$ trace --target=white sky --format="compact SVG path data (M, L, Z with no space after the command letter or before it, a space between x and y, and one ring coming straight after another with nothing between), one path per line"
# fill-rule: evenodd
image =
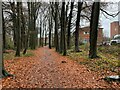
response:
M102 15L100 15L101 20L101 24L104 29L104 33L103 31L104 35L105 36L110 37L110 23L114 21L118 21L118 17L113 18L108 16L107 17L111 19L106 19L106 17ZM110 6L112 5L108 6L108 10L110 13L114 13L118 12L118 4L112 6ZM16 0L19 1L25 1L23 2L30 1L46 1L44 2L53 1L62 1L60 0ZM113 0L100 0L103 2L113 2ZM114 0L114 2L119 2L120 0ZM1 1L9 1L7 0L0 0ZM91 0L84 0L87 1L91 1ZM93 0L92 1L96 1L97 0ZM77 1L79 0L74 0ZM68 0L64 0L66 1ZM13 0L11 0L11 1L12 1Z
M114 21L118 21L118 16L114 18L112 17L107 16L107 18L103 15L100 15L101 19L101 23L103 28L104 28L104 35L108 37L110 37L110 23ZM108 6L108 8L107 8L110 14L111 13L117 13L118 11L118 3L116 3L116 4L112 6ZM108 17L110 19L107 19ZM119 15L120 15L120 14L119 13Z

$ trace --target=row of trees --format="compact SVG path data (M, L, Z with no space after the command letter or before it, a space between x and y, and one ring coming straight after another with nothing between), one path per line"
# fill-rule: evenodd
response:
M2 2L2 18L3 42L3 51L5 51L6 47L6 37L9 33L13 38L14 48L16 52L15 56L20 56L20 52L23 51L23 54L26 54L28 48L32 49L36 49L36 47L41 47L45 45L46 47L48 38L49 40L49 48L55 47L56 51L63 54L63 55L67 55L67 50L71 49L71 40L74 35L74 43L75 49L74 47L75 52L77 52L81 51L79 47L79 32L81 23L79 22L84 19L90 22L90 46L89 57L92 58L96 58L97 56L97 35L98 29L97 31L99 20L99 14L100 10L107 14L109 14L104 10L102 8L107 6L106 2L105 4L98 2L89 3L85 2L58 2L47 2L49 3L41 2L17 2L13 1L15 2ZM8 76L11 74L8 74L5 70L3 64L3 71L2 69L3 76ZM38 41L38 37L39 35L39 39ZM73 36L72 34L73 31Z
M37 37L36 20L38 15L38 11L41 4L41 3L30 2L26 3L27 7L27 9L24 5L23 7L24 4L21 2L10 2L4 3L4 2L2 3L3 7L2 13L4 13L3 18L3 44L4 42L3 46L5 50L6 42L6 34L8 29L10 33L11 31L12 33L14 44L14 48L16 49L16 53L15 56L20 56L20 51L23 50L23 54L25 54L27 49L28 49L29 46L31 49L35 49L36 47ZM8 24L7 22L8 20ZM9 16L6 16L7 15Z
M55 18L54 19L55 27L55 35L54 39L55 41L55 45L54 43L57 52L63 53L63 55L66 55L67 53L67 49L70 49L71 45L70 46L71 42L71 28L72 24L71 24L73 13L74 2L71 2L70 11L69 15L68 12L68 3L63 2L61 3L56 2L51 4L52 12L53 10L51 17ZM95 2L93 3L92 8L89 8L90 9L91 9L91 18L90 17L84 16L85 17L90 18L90 48L89 57L92 58L96 58L97 56L96 51L97 39L97 35L99 18L100 6L100 2ZM78 2L77 5L77 11L76 15L77 14L75 22L76 22L74 28L75 26L75 34L74 32L75 40L75 45L74 43L75 48L75 52L79 52L80 51L79 46L79 32L80 28L81 14L82 10L84 13L87 7L88 10L88 7L92 7L90 6L85 5L87 6L84 5L87 3L82 2ZM59 7L59 5L61 5L60 9L58 9ZM91 24L94 22L95 22L95 24ZM51 46L50 44L49 42L49 46ZM88 12L88 11L86 12L87 14ZM59 28L58 26L59 24ZM50 40L50 37L49 38Z

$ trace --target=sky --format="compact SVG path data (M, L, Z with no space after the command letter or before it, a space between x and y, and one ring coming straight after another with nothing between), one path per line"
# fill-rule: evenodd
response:
M118 21L118 16L114 18L113 18L106 15L106 17L104 15L100 15L100 23L101 23L103 30L103 32L105 37L106 36L106 37L110 37L110 23L114 21ZM118 3L120 0L114 0L114 3L116 2L116 4L113 5L110 5L107 7L107 12L109 12L109 13L117 13L118 12ZM100 0L104 2L113 2L113 0ZM35 0L35 1L54 1L54 0ZM25 3L26 1L34 1L34 0L18 0L18 1L24 1ZM85 0L85 1L91 1L91 0ZM2 0L2 1L7 1L7 0ZM92 0L92 1L96 1L96 0ZM105 18L108 17L109 19ZM76 2L77 0L75 0ZM1 1L1 0L0 0ZM12 1L12 0L11 0ZM57 0L58 1L58 0ZM61 0L60 1L61 1ZM66 0L65 0L66 1ZM120 7L120 6L119 6Z
M110 23L114 21L118 21L118 16L116 16L115 18L111 17L110 16L106 15L106 17L103 14L102 15L100 15L100 21L101 21L101 24L103 28L103 33L104 33L104 36L110 37ZM114 13L114 14L118 12L118 3L115 3L114 5L111 5L107 7L107 12L109 12L109 13ZM106 17L107 17L107 18ZM109 18L109 19L108 19Z

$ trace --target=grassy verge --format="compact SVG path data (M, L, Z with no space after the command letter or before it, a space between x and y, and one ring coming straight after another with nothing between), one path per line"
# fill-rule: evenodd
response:
M87 67L94 71L101 71L105 70L103 71L109 71L107 70L114 72L118 72L116 68L118 68L118 64L119 60L118 59L119 57L118 52L120 52L120 48L117 47L119 46L98 46L98 56L100 56L100 58L93 59L89 59L88 57L89 51L89 45L81 45L80 48L82 51L83 52L73 52L73 48L74 48L73 46L71 50L68 50L68 54L70 58L77 61L78 63L86 65Z
M3 59L6 60L10 60L19 58L19 57L15 57L15 51L12 51L8 53L4 53L3 55ZM20 57L26 57L34 56L34 53L30 50L29 49L25 55L23 55L21 51L20 55L21 53Z

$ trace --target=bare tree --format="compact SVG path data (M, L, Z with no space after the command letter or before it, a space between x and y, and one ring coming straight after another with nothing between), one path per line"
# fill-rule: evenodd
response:
M21 44L20 39L20 33L21 29L20 22L20 3L22 2L17 2L17 30L16 34L17 38L17 44L16 42L17 45L16 52L15 56L18 56L19 58L20 54L20 42Z
M80 20L80 16L83 3L84 2L78 2L78 9L77 16L76 25L75 38L75 51L77 52L81 51L79 49L79 32Z
M90 25L90 47L89 56L90 58L94 58L98 57L97 54L97 42L98 28L99 17L100 7L100 2L94 2L92 7L92 11ZM93 23L94 21L94 25Z
M71 23L72 15L74 4L74 2L71 2L71 10L69 16L68 29L67 34L68 32L67 37L67 49L70 49L70 45L71 41L70 43L71 37L71 30L70 32L71 28Z
M1 70L0 75L1 79L3 77L14 76L10 74L5 70L3 56L3 42L2 44L3 40L3 32L2 28L3 30L2 25L2 18L1 16L0 19L0 43L1 41L0 46L0 72ZM2 16L2 2L0 0L0 15Z

